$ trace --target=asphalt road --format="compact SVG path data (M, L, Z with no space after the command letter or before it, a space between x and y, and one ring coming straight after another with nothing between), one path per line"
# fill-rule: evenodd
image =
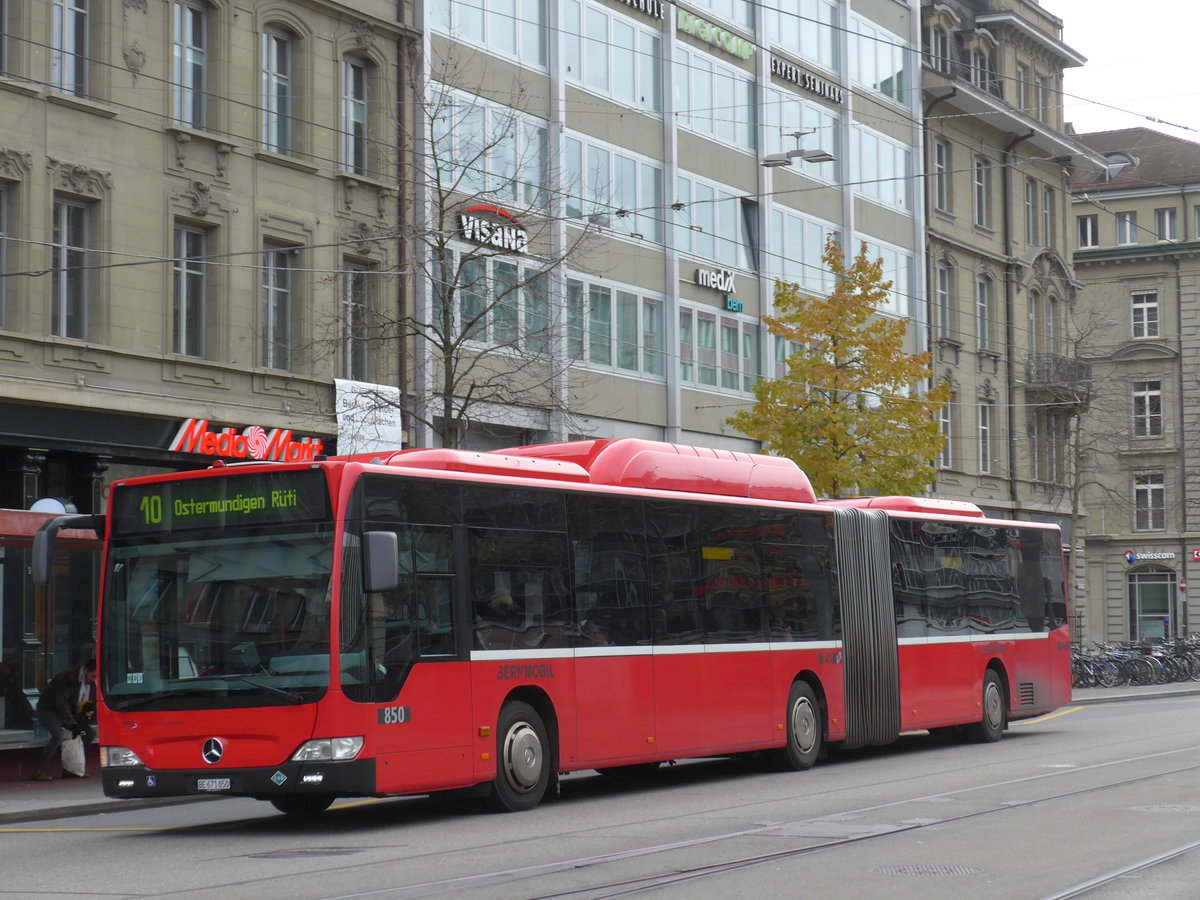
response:
M998 745L955 744L918 734L890 747L836 754L806 774L763 773L746 761L706 761L672 766L636 782L582 773L564 779L560 798L527 814L482 813L470 801L421 798L341 802L317 820L292 820L255 801L230 799L0 826L0 897L363 898L570 898L576 900L636 896L663 898L1005 898L1195 898L1200 889L1200 695L1066 708L1047 718L1014 724Z

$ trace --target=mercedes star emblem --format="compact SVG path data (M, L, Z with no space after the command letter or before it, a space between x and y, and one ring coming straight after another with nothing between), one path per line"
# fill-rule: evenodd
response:
M205 761L211 765L218 763L221 759L223 755L224 749L222 742L216 738L210 738L203 744L202 756Z

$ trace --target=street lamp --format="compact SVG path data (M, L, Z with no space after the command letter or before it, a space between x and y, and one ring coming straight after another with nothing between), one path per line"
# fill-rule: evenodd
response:
M793 132L791 136L795 138L798 147L794 150L769 154L762 158L761 164L765 167L775 167L791 165L794 159L798 158L807 162L817 163L834 161L837 157L829 151L821 149L804 150L799 146L802 138L806 135L813 133L815 129L810 130Z

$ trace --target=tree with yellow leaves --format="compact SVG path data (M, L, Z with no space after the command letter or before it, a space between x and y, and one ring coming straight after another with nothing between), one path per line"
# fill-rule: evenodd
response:
M797 348L786 360L785 377L760 380L755 389L756 405L731 417L729 423L761 443L768 452L793 459L807 473L818 496L834 498L853 495L918 494L928 487L935 475L932 463L945 442L935 415L949 400L953 388L945 383L923 390L932 373L930 353L908 353L903 346L908 322L875 313L886 301L893 283L882 280L882 260L868 260L866 245L848 266L839 240L829 237L822 258L836 281L827 297L806 294L796 284L778 283L774 294L778 316L764 318L771 334L782 337Z

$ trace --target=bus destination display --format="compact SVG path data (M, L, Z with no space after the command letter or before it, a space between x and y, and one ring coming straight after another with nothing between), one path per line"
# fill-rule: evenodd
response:
M114 533L125 535L148 532L173 531L201 527L251 525L291 522L320 521L328 518L328 504L324 476L317 470L267 473L249 473L232 476L118 486L114 490Z

